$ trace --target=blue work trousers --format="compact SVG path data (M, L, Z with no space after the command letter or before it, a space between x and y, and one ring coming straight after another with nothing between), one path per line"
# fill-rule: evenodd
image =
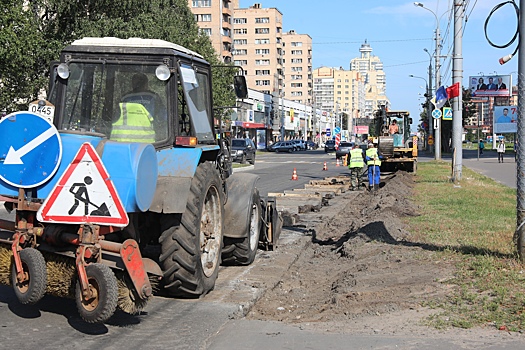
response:
M379 185L380 181L380 166L376 165L369 165L368 168L368 175L369 185L372 186L375 184Z

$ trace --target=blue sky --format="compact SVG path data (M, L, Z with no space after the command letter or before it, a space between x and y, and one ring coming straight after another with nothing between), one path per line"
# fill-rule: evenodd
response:
M387 79L387 95L390 100L392 109L404 109L410 111L415 124L419 119L425 84L423 80L409 77L410 74L428 79L429 57L424 48L433 53L435 49L434 32L437 18L429 11L415 6L412 1L398 0L339 0L323 1L285 0L240 0L240 7L246 8L257 2L265 8L277 8L283 15L283 31L294 29L298 33L311 35L313 44L313 69L323 66L349 68L349 63L352 58L359 56L359 48L366 39L373 49L373 54L379 57L383 63ZM516 44L504 49L492 48L485 37L484 27L485 21L493 7L505 0L466 0L468 20L464 26L463 49L463 85L468 85L468 77L472 75L511 74L513 85L517 84L517 72L518 62L516 57L503 66L498 63L499 58L513 52ZM496 44L501 45L507 43L514 34L516 27L515 10L507 4L492 16L487 29L489 38ZM444 42L441 55L452 54L453 44L453 25L449 21L453 0L420 1L440 18L440 30ZM442 85L452 85L452 65L450 58L442 62Z

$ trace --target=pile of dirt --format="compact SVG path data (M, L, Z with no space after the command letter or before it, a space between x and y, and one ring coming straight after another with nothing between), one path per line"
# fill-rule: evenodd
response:
M268 291L254 306L247 318L262 320L272 320L326 327L326 323L331 323L330 331L346 331L345 326L350 320L355 324L373 317L375 322L381 323L385 314L399 319L395 322L413 322L413 310L423 310L421 303L445 294L448 287L438 281L452 277L452 268L447 262L434 259L435 252L424 245L410 241L410 233L406 231L402 222L402 217L419 215L418 209L410 200L414 184L413 175L399 172L386 181L376 193L363 192L346 194L339 205L330 207L334 214L310 231L313 238L276 287ZM390 324L390 330L400 327ZM387 330L389 326L383 325L381 329ZM357 331L354 325L352 331Z

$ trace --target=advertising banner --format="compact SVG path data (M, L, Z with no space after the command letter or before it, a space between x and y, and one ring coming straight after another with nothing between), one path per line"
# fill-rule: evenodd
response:
M354 126L354 134L357 135L361 135L368 134L369 132L369 126L366 126L362 125L360 126Z
M511 96L512 86L511 75L494 75L490 76L469 76L469 88L473 96Z
M494 133L517 133L517 106L494 106Z

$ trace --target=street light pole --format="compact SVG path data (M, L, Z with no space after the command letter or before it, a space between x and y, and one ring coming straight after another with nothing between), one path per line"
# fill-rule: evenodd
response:
M427 109L428 135L433 135L433 119L431 115L432 111L432 109L430 101L432 94L432 56L429 51L425 48L424 50L429 56L428 80L427 102ZM432 145L428 145L428 150L432 152L433 151L433 147Z
M430 127L431 120L432 118L431 113L430 98L431 92L430 94L429 84L425 78L417 76L411 74L409 77L421 79L425 81L426 87L426 112L429 124L429 129ZM427 140L428 142L428 138L427 136Z
M439 20L435 12L426 7L420 2L414 2L415 7L420 7L427 10L433 14L435 18L436 22L436 45L435 68L435 83L436 91L441 86L440 75L440 41ZM440 161L441 157L441 118L437 119L435 133L436 133L435 142L435 159Z

